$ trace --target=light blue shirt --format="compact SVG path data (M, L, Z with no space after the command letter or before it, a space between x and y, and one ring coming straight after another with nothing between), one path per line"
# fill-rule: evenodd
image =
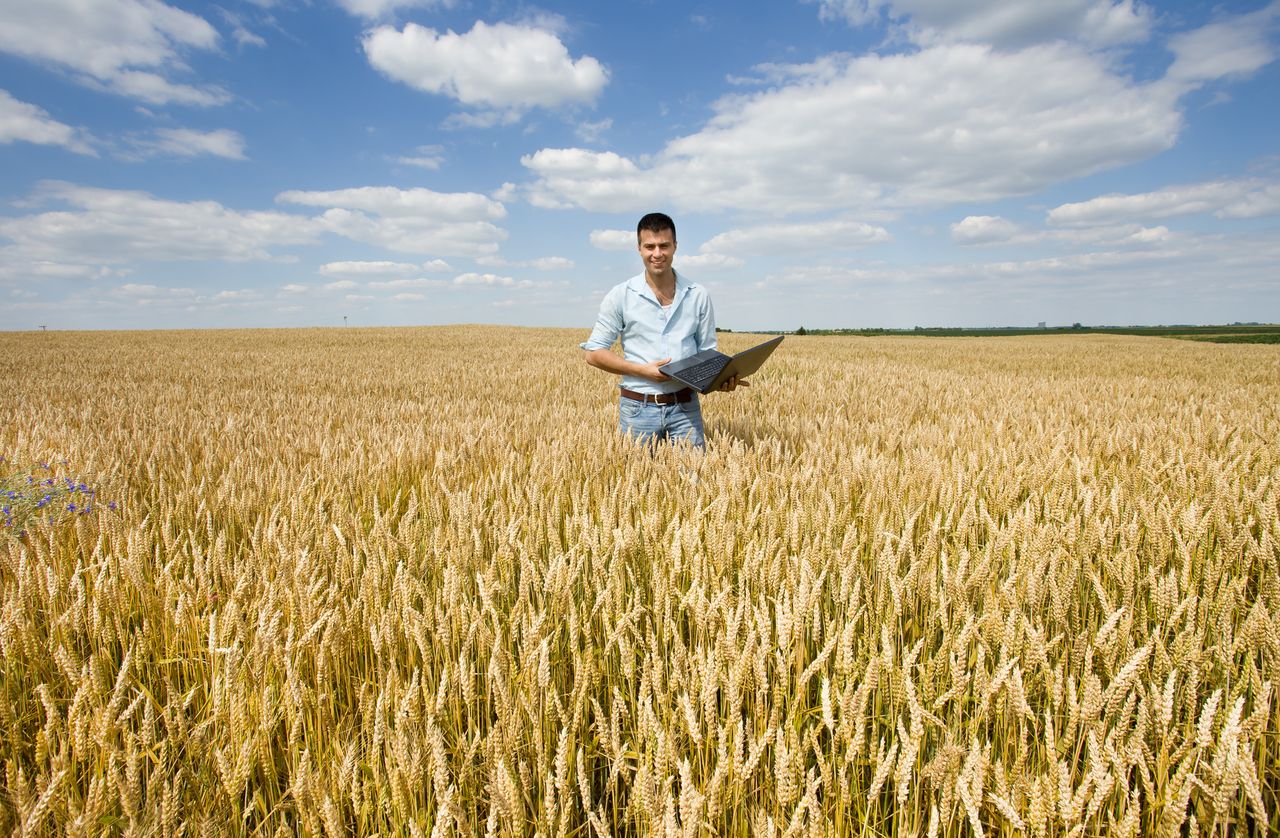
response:
M621 338L624 357L631 362L646 363L664 359L681 360L704 350L717 348L714 313L709 294L704 287L683 277L677 271L675 293L669 314L665 312L642 274L617 285L608 292L602 301L596 323L588 340L579 345L584 350L609 349L617 339ZM659 383L635 376L622 376L620 387L643 393L667 393L683 389L684 385L674 379Z

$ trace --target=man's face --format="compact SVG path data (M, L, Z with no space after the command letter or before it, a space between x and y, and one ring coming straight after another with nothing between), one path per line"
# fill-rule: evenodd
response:
M671 266L673 257L676 250L676 243L673 230L668 229L656 232L647 230L641 230L638 236L639 244L638 248L647 271L652 276L663 275Z

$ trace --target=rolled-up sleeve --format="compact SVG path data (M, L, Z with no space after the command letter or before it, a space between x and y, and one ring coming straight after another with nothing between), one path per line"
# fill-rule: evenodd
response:
M588 339L580 344L580 348L584 350L609 349L620 336L624 328L623 311L623 298L620 292L626 290L622 288L615 288L608 293L602 301L596 322Z

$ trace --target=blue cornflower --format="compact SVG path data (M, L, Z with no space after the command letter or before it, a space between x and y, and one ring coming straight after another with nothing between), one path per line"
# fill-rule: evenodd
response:
M67 511L71 512L75 512L76 510L76 505L73 503L69 503L67 506Z
M11 510L10 506L6 505L0 508L0 513L6 516L10 515Z
M114 501L110 501L108 504L108 509L114 512L117 508L117 503Z
M87 514L92 511L92 504L87 504L82 507L80 511L82 515Z

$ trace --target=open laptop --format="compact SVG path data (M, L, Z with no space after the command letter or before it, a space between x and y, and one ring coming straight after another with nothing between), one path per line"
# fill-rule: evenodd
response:
M684 359L663 365L659 369L670 377L683 383L702 394L715 390L733 376L745 377L755 372L783 340L783 336L779 336L732 356L726 355L715 350L706 350Z

